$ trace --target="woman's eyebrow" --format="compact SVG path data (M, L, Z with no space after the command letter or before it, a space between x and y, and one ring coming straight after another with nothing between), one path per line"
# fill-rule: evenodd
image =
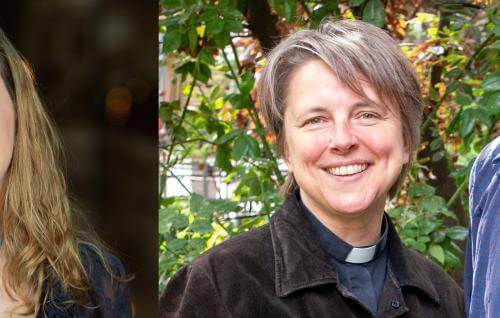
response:
M353 104L353 108L370 107L376 108L376 109L385 113L389 111L390 111L387 106L375 102L370 100L366 100L364 101L360 101Z
M295 116L295 119L299 119L299 120L308 115L316 113L320 113L329 111L329 108L325 106L321 105L314 105L309 108L303 109L302 109L300 113L299 113ZM358 101L351 105L352 108L370 107L374 107L385 111L385 107L375 102L368 100L361 100L363 101Z
M327 111L327 107L319 105L314 105L310 107L303 108L298 112L296 116L293 117L298 118L300 118L308 115L312 113L316 113L325 112Z
M356 108L361 107L378 107L380 106L376 103L372 101L365 100L363 101L359 101L353 104L352 107Z

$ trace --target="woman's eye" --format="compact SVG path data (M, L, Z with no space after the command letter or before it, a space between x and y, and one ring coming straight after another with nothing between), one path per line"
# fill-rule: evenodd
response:
M313 117L315 118L308 119L305 123L305 125L316 124L318 124L324 121L324 119L320 117Z
M371 113L362 113L360 117L363 119L373 119L377 117L375 114Z

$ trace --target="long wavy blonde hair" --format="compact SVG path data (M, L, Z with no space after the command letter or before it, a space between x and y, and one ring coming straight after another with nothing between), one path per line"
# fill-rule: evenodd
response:
M83 243L90 243L106 263L102 253L102 246L94 235L86 231L77 231L75 214L71 207L65 178L61 165L63 159L61 143L37 93L32 72L27 64L0 29L0 73L14 105L16 121L12 160L3 182L0 195L1 215L1 251L6 259L2 274L3 285L10 297L21 300L29 314L39 310L48 300L56 282L69 294L76 303L84 304L86 292L90 289L89 281L83 264L79 246Z

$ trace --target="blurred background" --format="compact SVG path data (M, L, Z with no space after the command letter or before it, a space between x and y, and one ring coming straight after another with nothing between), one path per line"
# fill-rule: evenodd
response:
M72 193L103 239L121 259L135 278L130 284L137 317L157 317L157 193L157 94L158 88L157 53L158 34L157 19L158 4L153 1L46 0L42 1L18 1L2 2L0 25L16 47L32 65L41 94L61 133L66 148L68 179Z

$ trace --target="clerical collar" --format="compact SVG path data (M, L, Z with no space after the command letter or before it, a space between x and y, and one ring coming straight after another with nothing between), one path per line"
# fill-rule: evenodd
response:
M298 201L301 208L303 210L309 221L312 229L319 239L321 245L330 257L343 262L357 264L367 263L378 257L383 251L386 245L387 239L387 230L388 228L385 213L382 224L381 236L377 242L370 246L358 247L354 247L343 240L333 233L314 216L303 203L298 195Z

